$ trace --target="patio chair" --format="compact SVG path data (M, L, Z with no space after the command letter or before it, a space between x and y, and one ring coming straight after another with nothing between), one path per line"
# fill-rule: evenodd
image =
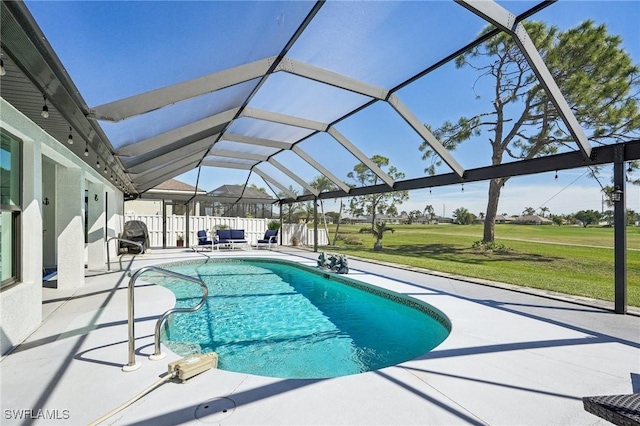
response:
M197 249L203 250L206 248L210 248L212 251L215 245L213 241L209 239L208 238L206 230L200 230L197 232L198 242L197 246L192 246L193 251L197 251Z
M264 235L263 239L259 239L257 242L258 247L267 245L266 246L270 249L271 248L271 244L277 244L277 238L278 230L267 230Z

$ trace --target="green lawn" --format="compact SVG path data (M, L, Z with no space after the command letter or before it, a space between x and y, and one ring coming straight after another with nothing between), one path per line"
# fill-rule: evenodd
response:
M338 247L326 249L351 255L484 279L612 301L614 297L614 270L613 229L546 226L496 225L496 242L506 245L513 250L505 254L477 252L471 248L473 242L482 239L483 226L479 225L392 225L396 232L384 234L382 252L373 252L374 236L366 234L359 234L360 225L340 225L340 234L349 238L359 239L363 245L346 244L343 240L338 241ZM640 306L640 251L627 250L628 292L629 305ZM629 249L640 249L640 227L629 227L627 233L627 245ZM332 239L335 226L329 228Z

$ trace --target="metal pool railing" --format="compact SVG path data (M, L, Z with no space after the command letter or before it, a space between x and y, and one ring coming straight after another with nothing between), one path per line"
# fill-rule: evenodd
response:
M136 280L144 273L148 271L155 271L161 274L193 282L199 284L203 290L203 295L201 301L195 306L188 308L174 308L167 311L160 317L155 326L155 341L154 354L148 357L153 360L163 359L165 355L162 354L160 348L160 332L169 315L176 313L185 313L196 312L204 306L208 297L208 290L204 282L200 279L154 266L145 266L136 271L130 278L128 286L128 363L122 367L122 371L133 371L139 368L141 364L135 363L135 340L134 317L134 288Z
M106 241L107 263L107 271L110 271L110 262L109 243L110 241L115 240L130 243L140 247L140 253L143 254L145 250L143 245L142 243L130 240L117 237L111 237ZM121 261L123 256L119 256L120 266L121 271L122 269L122 265Z

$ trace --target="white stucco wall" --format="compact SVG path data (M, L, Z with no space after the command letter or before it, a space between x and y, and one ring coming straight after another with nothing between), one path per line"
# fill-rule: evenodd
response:
M105 213L93 209L92 214L96 219L92 228L94 235L106 234L113 236L120 232L123 213L123 194L59 142L54 139L3 99L0 97L0 127L22 140L22 212L20 216L20 259L19 276L20 282L0 292L0 355L4 355L22 341L38 327L42 320L42 278L43 256L43 190L50 191L51 187L43 188L43 157L51 167L55 167L55 196L46 195L54 203L47 206L55 209L55 222L47 221L47 231L55 234L56 253L49 253L47 263L54 259L58 265L58 287L77 287L84 284L84 195L85 181L89 181L92 189L103 188L109 195L108 223L110 229L100 231L96 229ZM65 202L56 202L55 197L65 197ZM67 180L60 181L60 176L67 176ZM94 259L93 266L100 267ZM49 185L50 176L45 177ZM53 223L56 229L49 229ZM64 259L59 259L62 252Z

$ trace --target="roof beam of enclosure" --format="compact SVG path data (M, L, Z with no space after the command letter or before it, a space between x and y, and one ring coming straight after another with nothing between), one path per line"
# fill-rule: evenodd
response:
M522 23L516 21L516 17L500 5L492 1L455 0L462 6L511 35L527 60L532 70L545 90L586 159L590 156L592 148L581 126L578 122L548 69Z
M266 73L276 57L270 57L198 78L140 94L92 108L92 113L95 118L101 120L116 122L135 116L147 113L161 108L170 105L254 79L262 76Z
M292 179L308 191L316 196L320 193L318 191L307 183L297 175L293 173L287 168L272 157L267 161L270 163Z
M631 161L640 159L640 138L632 141L618 144L594 147L590 159L585 159L581 151L576 151L531 159L467 170L463 179L454 173L445 174L401 181L397 182L394 190L411 190L443 186L464 183L484 181L496 178L530 175L554 171L558 171L605 164L610 164L614 162L616 150L624 152L624 161ZM393 191L385 185L376 185L367 187L353 188L349 194L345 194L340 191L323 192L317 197L321 199L338 198L348 195L358 196ZM289 202L297 202L314 200L311 194L300 196Z
M325 132L329 134L349 152L365 165L388 185L393 188L394 180L384 172L363 153L336 129L324 123L319 122L267 111L251 108L245 108L243 115L250 117L267 121L299 127L317 131Z
M146 191L160 184L185 172L194 168L197 162L195 162L184 166L178 169L173 170L148 182L142 183L136 186L143 192Z
M324 69L288 58L284 58L275 70L285 72L350 91L376 99L385 100L389 93L386 89Z
M196 152L200 153L209 147L212 139L216 137L216 135L211 136L188 144L178 143L172 144L165 149L152 151L135 157L119 157L127 173L140 173L147 168L154 168L161 165L190 155Z
M440 157L458 176L463 177L465 169L454 159L449 150L447 150L411 111L398 97L391 93L388 102L393 108L434 150Z
M232 158L251 160L258 162L260 161L264 161L268 160L268 156L256 154L240 152L227 150L217 149L214 148L209 151L209 155Z
M154 169L191 156L197 154L201 156L204 150L208 149L207 138L198 144L193 144L181 149L177 152L170 152L162 155L150 157L150 159L144 161L131 166L125 165L125 169L128 174L136 174L143 173L147 170Z
M220 140L222 141L226 140L227 141L242 143L253 145L263 146L268 147L280 149L290 149L292 144L290 143L279 141L260 138L251 137L249 136L225 133Z
M292 198L296 198L298 196L297 195L281 184L265 173L261 170L256 167L255 166L252 170L266 181L272 184L277 187L283 192Z
M322 174L329 179L346 193L349 193L350 187L343 182L328 170L316 161L308 154L301 149L297 144L292 147L292 151Z
M221 161L205 160L200 164L203 166L223 168L237 169L246 170L250 170L256 164L245 164L229 162Z
M220 127L231 121L240 108L234 108L223 112L155 136L118 149L118 156L137 156L173 143L180 140L196 137L199 139L213 135L221 131Z
M434 150L452 170L460 176L464 174L464 169L453 157L450 153L400 100L399 98L386 89L379 87L329 71L304 63L287 58L280 63L276 69L316 81L353 92L389 103L396 111Z
M327 132L329 134L348 151L364 164L387 184L392 189L395 183L393 179L383 171L370 159L355 146L334 127L330 127Z
M192 165L197 163L200 157L194 154L194 155L166 164L161 167L156 168L143 173L130 175L131 179L137 184L143 184L160 176L163 176L167 174L172 172L173 170L180 169L184 166L191 164Z

